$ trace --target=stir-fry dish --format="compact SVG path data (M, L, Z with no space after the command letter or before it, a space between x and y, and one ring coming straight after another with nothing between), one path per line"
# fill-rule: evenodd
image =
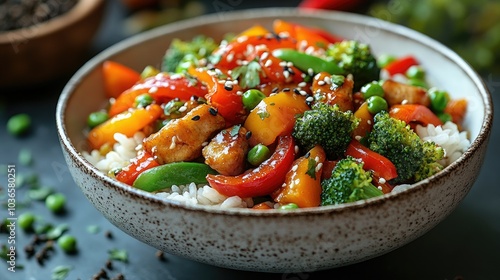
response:
M428 85L425 70L414 55L399 57L383 54L375 55L368 44L333 35L322 29L276 19L269 29L258 24L236 35L228 35L220 41L201 35L186 41L176 39L171 42L159 66L148 66L140 73L116 62L106 61L102 66L104 90L109 98L109 106L88 116L88 149L83 155L100 170L130 186L168 198L195 204L262 209L290 209L334 205L372 198L397 190L434 175L459 157L470 145L462 125L467 106L467 99L451 99L448 91Z

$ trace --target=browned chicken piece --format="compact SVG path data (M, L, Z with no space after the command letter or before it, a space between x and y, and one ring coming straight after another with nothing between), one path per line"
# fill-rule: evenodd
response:
M246 157L249 147L247 136L247 131L244 127L234 126L233 127L220 131L210 142L207 146L203 148L202 153L205 159L205 163L221 174L226 175L232 175L230 176L241 174L245 169Z
M337 104L341 111L353 110L353 100L352 96L354 83L351 77L346 77L343 82L340 86L337 85L332 81L330 73L322 72L316 75L313 80L312 85L312 89L313 95L317 96L319 95L324 97L324 102L328 104L333 105Z
M193 160L201 156L201 151L205 143L218 131L224 128L226 123L223 117L212 107L206 104L201 104L190 111L184 117L170 121L169 123L157 132L144 139L143 145L144 149L153 155L160 164L183 161L188 161Z
M391 106L397 104L420 104L428 107L430 103L430 100L425 89L420 87L405 84L401 83L391 80L386 80L382 86L385 93L384 97L390 107Z

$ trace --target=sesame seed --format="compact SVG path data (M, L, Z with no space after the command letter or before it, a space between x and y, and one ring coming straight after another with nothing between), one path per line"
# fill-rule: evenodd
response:
M283 75L287 80L290 76L290 72L286 71L283 71Z
M404 105L409 103L409 101L405 99L403 100L402 100L401 104Z
M270 67L272 65L273 61L269 59L270 60L267 60L264 64L265 67Z
M293 165L291 169L293 172L297 171L298 167L298 165Z
M148 93L156 93L158 91L158 87L155 86L151 87L148 91Z
M268 57L269 56L269 52L263 52L260 58L262 59L260 60L266 60Z
M320 160L318 156L316 156L314 160L317 162L319 162L319 160Z
M376 187L380 190L384 189L380 186Z
M306 102L310 102L314 101L314 97L310 96L306 98Z
M325 76L323 80L326 84L331 84L331 78L329 76Z
M218 112L218 110L212 107L209 108L209 113L214 116L216 116Z
M308 68L307 71L310 76L313 76L314 74L314 70L312 68Z
M249 38L246 36L238 36L236 40L240 43L244 42Z
M320 86L324 86L326 84L325 81L321 80L316 83Z
M300 179L297 179L293 182L297 185L300 183Z
M289 61L286 63L287 68L288 67L293 67L293 63Z
M307 86L307 83L305 82L300 82L298 85L298 87L303 87Z
M238 91L235 93L239 96L243 95L243 92L242 91Z
M191 120L196 121L200 120L201 117L198 115L197 115L192 118L191 119Z
M287 65L287 62L285 61L280 61L279 64L279 66L284 67L288 66Z
M172 136L171 140L171 144L169 148L170 149L174 149L176 146L176 142L177 138L174 134L174 136Z
M186 111L187 109L188 108L184 105L182 106L178 109L178 112L182 112L181 113Z
M297 154L299 152L299 148L296 144L294 147L294 152Z
M310 55L314 53L315 50L313 46L310 46L306 48L304 52L305 52L305 53Z
M208 145L210 143L206 141L201 144L203 148L204 147Z
M226 60L229 62L231 62L234 58L234 53L232 52L230 53L226 56Z
M367 122L370 126L372 123L372 121L371 120L367 120Z
M386 182L385 178L381 178L383 177L379 178L379 181L377 181L381 184L385 184Z
M319 172L322 168L323 167L323 163L318 163L318 164L315 169L315 172Z
M363 138L359 135L356 135L354 138L358 141L359 141Z
M307 95L307 92L303 90L298 91L300 92L300 94L304 96Z

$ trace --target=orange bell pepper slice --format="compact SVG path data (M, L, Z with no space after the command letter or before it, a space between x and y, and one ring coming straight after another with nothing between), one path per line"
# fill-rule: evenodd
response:
M140 80L140 73L122 64L116 62L110 61L105 61L102 66L104 85L104 87L107 97L112 98L116 98L123 92L131 87L135 84Z
M468 104L466 99L457 99L455 100L450 100L447 104L444 110L444 112L449 114L451 117L453 122L458 125L461 125L465 116L467 108L467 104Z
M354 116L360 120L358 126L354 129L353 134L352 132L353 137L365 137L371 130L373 126L373 122L374 122L372 114L368 111L368 104L366 101L361 104L361 106L354 112Z
M423 105L417 104L397 104L399 105L394 105L390 108L389 112L389 116L403 121L409 124L414 123L418 123L424 126L431 124L435 126L442 125L442 121L427 107Z
M273 143L278 136L290 134L295 123L295 116L304 112L310 109L305 100L304 96L290 92L281 92L274 95L264 98L248 115L243 126L249 131L251 131L252 135L249 140L250 145L254 146L261 143L267 146Z
M93 128L88 135L88 141L92 149L98 149L103 145L107 143L112 144L116 142L114 138L114 133L122 133L128 137L132 137L136 133L160 117L164 111L158 104L152 104L144 108L138 108L127 111L114 116L105 122Z
M312 47L315 50L322 49L326 49L329 44L336 42L341 41L341 39L334 36L323 30L314 28L307 27L302 25L285 21L280 19L273 20L273 29L276 34L288 34L290 37L295 38L297 42L296 49L301 51L305 51L308 47Z
M307 157L303 156L294 161L291 168L286 175L284 186L271 194L271 197L277 202L281 204L296 203L300 208L311 207L318 207L321 203L321 195L322 189L321 185L322 169L323 164L326 159L326 155L324 149L319 145L314 147L308 152Z
M269 33L270 33L270 31L261 25L257 24L245 30L237 35L236 38L244 36L250 37L253 36L263 36Z

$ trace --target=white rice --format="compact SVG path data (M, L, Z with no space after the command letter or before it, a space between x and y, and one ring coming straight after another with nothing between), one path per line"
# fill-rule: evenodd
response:
M205 205L214 206L222 208L248 208L254 205L252 198L243 199L237 196L233 196L229 197L221 194L218 191L207 185L197 185L193 183L188 185L178 186L175 185L170 188L155 193L160 197L177 201L193 205ZM138 152L142 147L142 142L145 136L142 132L138 132L132 137L128 138L122 134L117 133L113 136L117 142L113 145L112 150L103 156L98 150L94 150L89 153L85 151L81 153L86 159L100 170L107 174L112 170L123 168L129 165L131 159L135 158ZM445 150L445 157L440 163L445 167L460 157L470 145L470 141L467 138L467 132L463 131L459 131L457 125L451 122L447 122L442 126L427 125L426 127L419 125L415 128L417 133L424 141L433 141ZM404 185L394 186L393 192L398 192L408 189L412 185Z
M441 147L445 150L445 155L443 159L440 163L444 166L447 166L459 158L466 150L470 146L470 142L467 136L467 132L465 131L460 132L456 124L452 122L447 122L441 126L435 126L431 124L425 127L417 124L416 130L417 134L425 141L432 141Z

